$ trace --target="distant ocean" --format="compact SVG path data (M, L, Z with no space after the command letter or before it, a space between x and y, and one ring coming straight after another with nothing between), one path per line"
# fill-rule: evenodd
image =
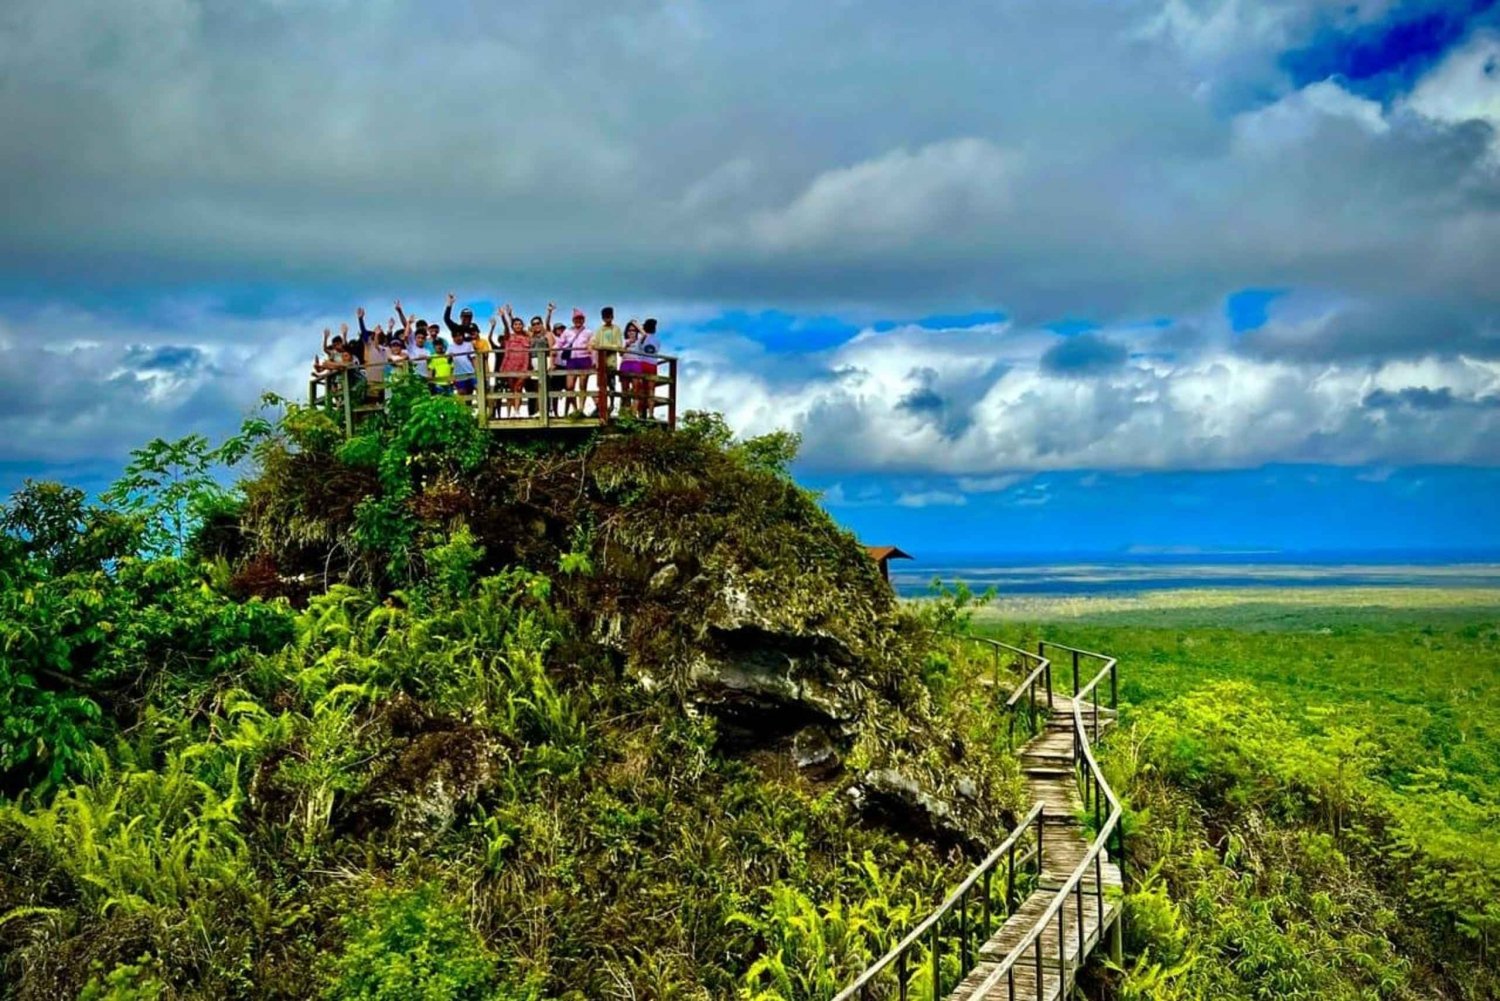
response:
M1158 552L1098 555L956 556L890 564L892 583L900 595L914 597L926 594L935 577L949 584L961 580L976 591L993 586L1001 595L1055 595L1116 594L1170 589L1412 586L1500 588L1500 552L1389 551L1304 553L1254 552Z

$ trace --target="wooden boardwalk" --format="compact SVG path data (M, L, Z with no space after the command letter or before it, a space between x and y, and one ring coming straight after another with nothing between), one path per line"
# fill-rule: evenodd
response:
M1064 886L1088 856L1090 843L1080 822L1084 809L1073 767L1074 714L1072 699L1056 697L1051 715L1042 731L1019 752L1032 800L1044 804L1042 870L1037 889L1015 910L993 936L979 949L978 962L949 996L950 1001L1024 1001L1029 998L1056 1001L1070 992L1080 966L1113 928L1119 915L1122 881L1120 867L1101 850L1099 860L1087 872L999 981L983 993L975 993L1005 959L1018 949L1042 920ZM1090 737L1096 729L1092 706L1084 705L1080 714ZM1114 713L1101 709L1097 729L1101 734L1114 724Z
M990 679L977 679L982 686L997 687L1004 658L1025 675L1003 705L1012 739L1020 722L1030 727L1046 711L1040 731L1017 751L1033 803L1005 837L933 911L833 997L833 1001L942 1001L1058 1001L1072 993L1079 969L1107 936L1112 957L1120 960L1123 840L1123 807L1099 767L1093 745L1115 724L1118 699L1118 662L1114 657L1049 642L1039 642L1035 652L984 637L965 637L988 648L993 658ZM1054 687L1054 664L1049 653L1070 659L1073 697L1059 696ZM961 978L950 992L953 956L959 956ZM991 914L1005 914L1002 925L991 936ZM994 883L1001 880L1000 906L992 910ZM1028 886L1035 888L1017 904L1014 896Z

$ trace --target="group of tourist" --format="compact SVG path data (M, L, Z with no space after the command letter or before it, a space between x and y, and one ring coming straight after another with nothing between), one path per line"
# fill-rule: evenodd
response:
M348 371L356 384L353 391L366 398L381 399L386 381L405 371L427 382L431 392L473 398L482 378L491 419L538 415L540 399L547 398L550 416L582 415L590 398L597 414L601 389L605 402L622 399L641 417L653 416L659 344L655 318L616 325L613 307L601 308L598 326L591 329L584 311L574 308L571 325L552 322L556 304L549 303L545 315L532 316L528 324L505 304L490 320L488 333L483 333L467 306L453 319L455 296L447 295L442 326L406 314L399 299L387 323L368 327L364 307L357 308L358 335L344 323L338 335L324 328L322 356L313 357L313 378L322 378Z

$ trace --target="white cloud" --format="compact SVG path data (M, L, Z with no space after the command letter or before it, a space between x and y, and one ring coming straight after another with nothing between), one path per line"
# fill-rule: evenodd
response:
M1491 129L1500 130L1500 34L1480 33L1446 55L1442 61L1421 79L1406 100L1406 106L1428 118L1455 123L1478 121L1487 124Z
M1500 463L1500 363L1464 357L1431 356L1405 360L1279 360L1234 353L1217 343L1172 360L1140 353L1114 371L1086 378L1049 374L1040 361L1048 339L1015 329L941 332L901 329L871 332L816 359L783 359L785 363L855 369L858 377L808 381L794 389L778 388L764 377L707 365L685 389L697 406L724 406L751 417L748 433L789 424L804 435L804 461L810 469L909 472L954 475L961 490L1010 489L1030 472L1073 469L1245 468L1272 462L1328 462L1344 464ZM998 352L1008 360L999 370L988 367ZM981 381L961 377L988 371Z
M1381 135L1389 129L1382 106L1377 102L1353 94L1331 81L1321 81L1291 93L1276 102L1242 114L1234 120L1235 140L1246 152L1259 156L1272 156L1287 149L1310 144L1330 123L1347 122L1372 135Z
M957 482L960 489L967 493L995 493L1004 491L1024 481L1028 478L1026 474L998 474L1000 475L977 477L960 477Z
M901 493L894 502L897 506L911 508L920 508L942 506L965 506L968 502L964 494L951 491L933 490Z

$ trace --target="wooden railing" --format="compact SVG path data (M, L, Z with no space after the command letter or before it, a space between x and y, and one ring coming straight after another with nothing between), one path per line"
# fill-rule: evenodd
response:
M1118 661L1112 657L1059 644L1042 642L1038 646L1038 654L1044 656L1048 647L1071 654L1074 697L1075 718L1080 714L1079 702L1085 700L1089 703L1088 723L1081 734L1075 729L1074 738L1075 769L1078 773L1079 790L1084 799L1086 809L1092 809L1096 831L1101 823L1102 803L1112 810L1119 809L1119 804L1093 759L1093 747L1100 737L1101 707L1099 686L1107 675L1109 682L1108 710L1118 711ZM1095 675L1083 688L1079 688L1081 660L1091 660L1101 665ZM1123 830L1117 827L1116 863L1124 870Z
M454 375L452 380L441 386L420 373L425 368L415 361L344 368L310 378L308 403L336 415L349 435L365 417L383 410L389 382L400 373L426 380L433 391L452 395L469 403L480 426L492 430L601 426L622 417L676 428L678 358L671 356L599 351L588 368L542 367L542 359L550 354L554 363L560 351L535 351L526 369L502 369L504 351L473 352L474 375ZM645 362L654 365L654 371L622 372L614 362ZM465 380L473 385L467 392L460 391Z
M979 863L933 913L833 999L839 1001L890 996L873 993L894 981L898 999L908 1001L912 965L928 964L930 1001L945 997L941 963L944 934L956 940L961 977L978 951L970 952L969 945L975 926L967 920L970 893L979 884L982 915L980 944L989 937L993 909L991 887L993 871L1003 858L1006 883L1003 916L1009 916L1017 905L1016 886L1018 867L1035 861L1035 876L1040 879L1044 842L1044 808L1039 802L1021 819L1000 846ZM1015 718L1024 711L1032 728L1039 717L1043 685L1049 706L1051 702L1051 666L1045 656L991 639L960 634L954 638L985 646L992 654L990 685L998 689L1003 656L1009 654L1030 670L1004 704L1009 718L1009 736L1013 746Z
M1072 656L1073 692L1068 730L1071 740L1073 770L1085 811L1093 814L1093 833L1080 859L1054 889L1034 889L1032 902L1047 901L1039 916L1029 918L1019 939L972 990L955 990L952 997L967 1001L1005 997L1008 1001L1059 996L1043 990L1047 973L1055 972L1058 991L1065 991L1077 966L1086 958L1085 907L1095 911L1094 932L1100 936L1110 920L1117 947L1120 927L1117 900L1106 906L1105 849L1115 852L1112 861L1123 875L1124 840L1121 804L1100 769L1092 749L1100 734L1100 712L1118 710L1118 667L1115 658L1059 644L1040 642L1036 653L985 638L964 636L966 640L986 646L992 651L991 685L999 686L1002 657L1012 654L1026 673L1005 701L1013 748L1015 721L1024 717L1033 733L1041 710L1056 707L1050 651L1060 650ZM1014 914L1018 902L1014 890L1017 867L1034 863L1035 881L1040 885L1048 853L1044 807L1039 801L994 852L990 853L934 911L832 1001L894 998L908 1001L911 967L928 963L930 1001L948 997L942 972L943 941L956 933L961 980L977 964L978 953L969 951L969 896L982 880L984 900L990 897L990 871L1008 856L1005 913ZM1045 956L1043 936L1057 929L1056 957ZM1095 661L1100 667L1085 684L1080 675L1082 662ZM1077 925L1076 959L1071 959L1065 932ZM1017 988L1018 972L1030 973L1031 990ZM1100 689L1106 677L1109 682L1108 707L1101 700ZM983 928L988 939L989 914L986 910ZM1058 838L1071 828L1056 828ZM1050 817L1054 823L1072 818ZM1085 887L1092 872L1092 888Z
M1013 912L1018 899L1016 885L1019 868L1035 861L1035 877L1040 879L1044 824L1043 806L1038 803L1024 816L1007 838L975 867L940 906L832 1000L837 1001L863 1001L874 996L872 991L893 980L900 1001L908 1001L913 965L927 964L931 1001L944 997L942 970L943 940L945 933L956 940L961 972L968 969L977 949L991 934L994 870L1005 860L1004 916ZM969 920L974 907L970 897L978 886L981 917L977 925ZM971 951L970 944L977 934L976 948Z
M1110 709L1117 709L1117 659L1059 644L1039 643L1038 648L1043 657L1048 648L1064 650L1075 656L1075 665L1082 659L1098 661L1101 667L1082 688L1075 687L1072 705L1072 732L1075 767L1086 809L1092 807L1095 818L1094 834L1084 855L1054 893L1044 912L1031 923L1027 931L981 982L965 995L962 1001L988 1001L996 996L992 992L1004 982L1008 1001L1016 1001L1015 970L1024 961L1034 968L1035 997L1043 997L1043 934L1055 926L1058 934L1057 973L1060 984L1070 983L1069 950L1066 946L1067 922L1077 919L1079 963L1084 957L1085 898L1084 879L1092 871L1094 882L1091 905L1097 910L1097 928L1102 930L1106 921L1103 862L1104 849L1113 841L1116 864L1124 871L1123 809L1093 755L1093 740L1098 738L1100 707L1098 687L1107 676L1110 680ZM1084 705L1091 706L1091 724L1084 723Z
M1005 702L1008 720L1008 748L1014 751L1016 722L1022 719L1028 736L1036 732L1043 704L1049 712L1054 707L1054 699L1051 662L1041 653L1034 654L1027 650L985 637L960 634L956 638L986 647L991 651L992 660L990 684L997 688L1000 683L1001 658L1007 654L1019 660L1023 669L1031 668Z

